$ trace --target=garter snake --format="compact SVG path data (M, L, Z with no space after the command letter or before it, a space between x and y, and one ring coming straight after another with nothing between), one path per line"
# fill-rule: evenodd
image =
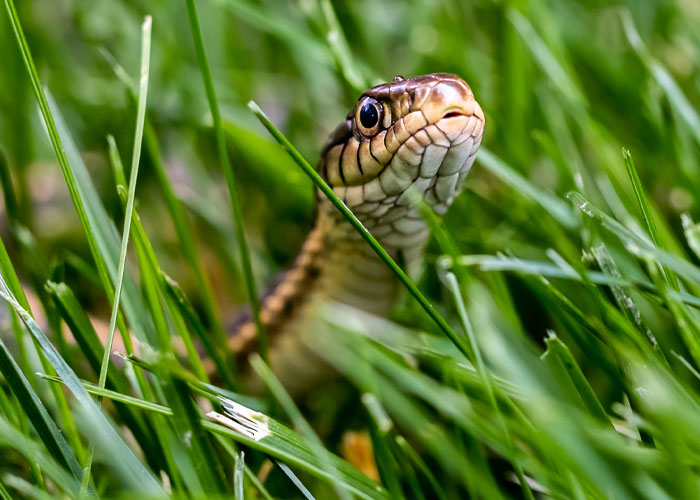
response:
M410 187L439 215L444 213L459 192L473 162L481 142L485 120L483 112L467 83L454 74L435 73L407 79L397 76L389 83L376 86L364 92L344 120L332 133L322 150L317 170L337 194L394 259L400 257L409 273L419 265L429 231L417 208L411 202ZM314 329L314 309L319 303L336 301L379 315L388 315L399 290L398 280L324 195L319 197L317 220L293 266L262 302L261 318L271 342L270 360L274 371L291 392L300 392L316 381L323 372L300 337ZM256 347L255 325L247 321L229 339L229 348L242 357Z

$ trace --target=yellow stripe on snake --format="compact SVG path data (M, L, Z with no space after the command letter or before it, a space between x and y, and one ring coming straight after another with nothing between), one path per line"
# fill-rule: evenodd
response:
M364 92L346 118L332 133L321 154L317 170L343 201L394 259L400 257L409 273L418 267L430 231L412 200L411 192L416 193L439 215L444 214L461 189L481 143L485 121L484 114L467 83L455 75L438 73L406 79L397 76L392 83L376 86ZM317 310L321 303L338 302L381 316L389 315L399 290L399 281L329 200L320 194L317 220L293 266L263 302L261 317L271 345L270 356L272 368L289 391L297 395L312 386L330 369L314 356L304 341L318 326ZM229 347L240 356L245 356L256 347L255 326L247 322L230 338Z

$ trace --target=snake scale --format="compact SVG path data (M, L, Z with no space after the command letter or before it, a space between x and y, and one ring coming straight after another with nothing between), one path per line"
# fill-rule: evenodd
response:
M322 150L317 170L336 193L394 259L400 258L409 273L418 267L429 233L428 227L411 200L410 191L416 192L439 215L444 214L458 193L473 163L482 139L485 117L468 84L455 74L435 73L405 79L397 75L391 83L375 86L364 92L346 118L333 132ZM293 265L262 302L261 320L265 326L271 347L270 359L273 370L291 393L300 393L312 386L328 370L316 359L302 338L318 326L315 310L319 304L335 301L381 316L388 315L399 293L399 281L327 198L320 194L316 222ZM256 348L256 326L247 321L229 338L229 347L238 356L246 356Z

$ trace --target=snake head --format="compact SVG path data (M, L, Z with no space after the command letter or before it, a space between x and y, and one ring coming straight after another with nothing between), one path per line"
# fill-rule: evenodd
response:
M444 213L460 189L463 181L469 171L481 142L485 119L484 114L467 83L455 74L437 73L405 79L397 76L393 82L376 86L364 92L345 120L334 132L323 150L318 169L332 188L357 215L366 220L385 217L395 208L408 206L410 202L409 188L420 195L438 213Z

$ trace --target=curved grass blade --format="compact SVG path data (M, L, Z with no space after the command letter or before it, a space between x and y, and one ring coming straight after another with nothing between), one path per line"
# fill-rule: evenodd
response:
M104 388L106 381L113 341L119 309L130 231L137 179L139 168L148 88L150 59L151 33L151 17L147 16L142 27L141 72L136 123L134 138L134 144L128 189L128 195L119 259L114 296L107 338L99 374L99 386Z
M627 172L634 191L635 196L641 211L652 241L655 246L660 249L664 248L655 223L651 207L647 198L636 169L629 150L623 149L622 153L624 158ZM679 287L675 274L664 266L662 269L665 278L673 290L679 291Z
M71 289L63 283L46 282L46 289L54 300L59 313L71 331L73 336L94 373L99 374L104 349L91 322L81 307ZM123 422L130 430L141 447L154 470L162 469L165 460L163 454L154 438L155 432L149 422L145 421L127 405L115 404L116 411ZM106 387L122 394L127 394L131 391L128 379L123 372L112 367L107 374Z
M474 255L458 255L458 264L462 266L474 266L484 272L503 271L508 271L526 275L538 275L549 278L563 279L581 282L589 282L593 284L623 287L633 287L642 292L650 293L659 300L659 292L652 282L646 280L621 276L614 276L600 271L586 270L581 274L569 266L563 266L548 262L524 259L517 257L502 255ZM685 292L668 291L671 295L686 304L696 307L700 307L700 298L696 297ZM438 265L448 268L452 268L454 264L450 256L443 256L438 259Z
M0 370L12 391L49 452L56 461L72 473L77 482L81 482L83 471L74 453L41 401L31 386L2 340L0 340Z
M141 71L138 104L130 177L129 192L122 235L120 251L108 332L102 359L98 383L99 387L104 388L106 383L115 331L117 323L126 262L126 257L130 232L131 217L134 201L141 149L149 75L151 35L151 16L146 16L142 28ZM90 476L96 443L92 441L90 447L86 469L86 474Z
M102 448L110 451L104 455L108 460L123 482L135 490L158 497L164 493L159 484L136 457L119 435L98 406L89 395L74 372L61 356L32 317L17 301L7 286L4 277L0 275L0 295L15 311L39 345L59 377L65 381L66 385L76 398L92 425L84 429L93 440Z
M663 265L669 268L685 279L700 284L700 268L684 259L657 248L648 240L638 235L590 203L587 199L577 192L571 192L567 196L584 214L600 222L602 226L617 236L622 242L630 253L642 259L653 258Z
M113 291L110 276L115 276L118 258L119 238L114 226L101 203L85 166L55 105L46 90L42 88L13 0L4 0L7 13L37 100L46 129L89 246L101 280L109 298L112 299ZM137 287L132 280L126 279L125 286L124 309L131 321L132 330L141 338L153 338L152 331L148 329L147 315L138 297Z
M172 185L165 170L156 133L147 113L145 119L143 137L145 147L156 175L183 254L191 269L193 277L207 317L213 330L215 340L221 349L225 347L226 336L221 326L220 313L214 297L210 280L204 269L197 247L192 227L186 212L184 203L176 195ZM109 52L102 50L104 56L118 78L123 83L132 105L137 106L138 97L134 91L132 81L128 74ZM127 185L122 171L121 160L114 139L109 135L108 140L108 151L118 184Z

